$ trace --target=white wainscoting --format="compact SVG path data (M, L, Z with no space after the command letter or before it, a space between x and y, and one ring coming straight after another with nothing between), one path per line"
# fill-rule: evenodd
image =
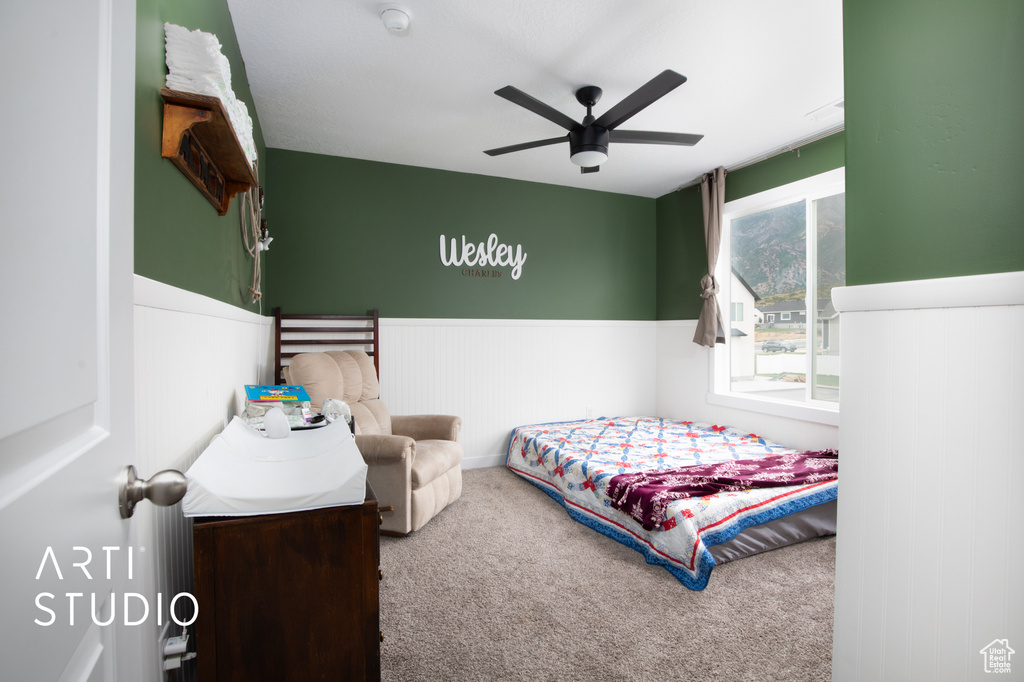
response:
M997 638L1020 650L1024 635L1024 439L1014 430L1024 412L1024 272L984 277L846 288L835 294L843 313L843 406L838 437L835 427L708 404L710 351L692 344L695 321L647 322L381 319L381 394L394 414L449 413L462 416L467 468L501 464L511 429L522 424L602 415L647 414L732 424L803 449L839 444L844 460L843 493L840 497L833 679L838 680L903 679L968 679L983 676L980 649ZM135 339L137 469L146 478L164 468L186 469L238 409L237 392L245 382L271 381L272 319L136 276ZM178 508L160 509L143 503L136 513L140 543L151 554L137 563L141 592L169 596L191 589L191 529ZM159 680L156 631L145 637L148 679Z
M656 322L391 319L381 319L381 365L382 395L394 414L451 413L464 418L465 468L502 465L511 429L522 424L605 415L655 413ZM136 422L136 467L145 479L165 467L186 470L240 407L238 392L245 383L272 381L273 319L141 277L136 277L135 336ZM177 506L165 510L145 503L135 512L140 545L146 546L149 559L140 564L140 589L169 596L192 589L191 525ZM144 636L146 666L155 671L159 665L154 618L154 632Z
M238 393L244 384L269 381L270 375L273 320L209 298L136 276L135 298L136 468L144 479L169 467L185 471L238 410ZM183 517L180 505L161 509L146 502L138 506L133 522L139 530L138 542L145 550L136 555L136 571L154 610L156 593L163 594L164 622L168 620L166 609L170 598L181 592L192 592L192 551L191 522ZM152 631L143 636L145 669L151 681L163 680L156 640L160 635L156 617L147 619L147 627ZM195 666L186 664L186 672L190 675Z
M799 448L835 446L836 428L707 404L710 352L691 343L696 322L418 319L381 318L381 394L393 414L449 413L463 418L464 468L503 465L511 429L519 425L596 416L655 415L731 424ZM145 479L165 467L186 470L239 408L238 392L245 383L272 382L273 320L202 296L136 276L135 341L137 469ZM170 596L192 589L191 525L176 507L164 510L143 503L136 513L141 545L146 545L150 558L140 564L140 592ZM147 667L158 669L157 632L144 636Z
M381 319L380 350L381 393L392 414L438 413L459 415L463 421L464 468L503 464L512 428L520 425L599 416L655 414L656 352L656 323L652 321L590 321L411 319Z
M987 679L980 650L997 639L1007 639L1011 648L1024 652L1024 440L1020 432L1024 407L1024 272L855 287L832 292L843 319L843 405L840 420L840 449L844 463L838 517L833 672L835 681L918 679L941 680ZM1024 672L1024 653L1012 659L1013 673Z

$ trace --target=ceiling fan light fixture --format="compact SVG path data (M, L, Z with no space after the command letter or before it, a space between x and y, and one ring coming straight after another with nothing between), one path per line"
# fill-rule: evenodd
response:
M596 149L582 149L571 153L570 161L575 164L582 167L591 167L598 166L605 162L608 158L607 152Z
M581 123L547 104L510 85L496 90L495 94L546 119L568 131L571 163L581 167L583 173L597 172L600 165L607 161L609 144L613 137L616 143L676 145L692 146L702 139L702 135L634 130L618 131L618 126L687 81L686 77L671 70L665 70L646 83L598 117L593 117L592 108L602 97L602 89L596 86L583 86L576 91L576 100L588 110ZM490 156L494 156L562 143L567 139L563 136L532 141L483 151Z
M570 130L570 162L582 167L592 167L599 166L607 160L608 155L609 132L602 127L591 125Z

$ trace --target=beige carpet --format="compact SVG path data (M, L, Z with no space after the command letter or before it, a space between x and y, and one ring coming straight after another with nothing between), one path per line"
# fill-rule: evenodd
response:
M384 680L789 680L830 680L835 538L818 539L716 567L707 588L699 593L687 589L662 568L648 565L640 554L572 520L557 502L503 467L465 471L463 496L420 530L404 538L381 537L381 582L382 676Z

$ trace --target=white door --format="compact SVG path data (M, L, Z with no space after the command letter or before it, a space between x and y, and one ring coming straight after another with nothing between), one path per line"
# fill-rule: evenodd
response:
M119 518L117 480L121 466L131 463L133 446L132 301L135 0L3 0L0 4L0 287L5 302L0 309L0 656L0 678L13 681L142 679L139 626L124 626L124 593L133 591L127 561L132 542L132 521ZM141 617L141 600L131 598L129 623Z

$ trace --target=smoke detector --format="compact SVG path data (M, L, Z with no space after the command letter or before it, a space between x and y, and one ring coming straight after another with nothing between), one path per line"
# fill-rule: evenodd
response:
M408 33L409 28L411 21L411 12L406 8L398 5L390 4L386 4L379 7L379 15L382 22L388 31L394 35L404 35Z

